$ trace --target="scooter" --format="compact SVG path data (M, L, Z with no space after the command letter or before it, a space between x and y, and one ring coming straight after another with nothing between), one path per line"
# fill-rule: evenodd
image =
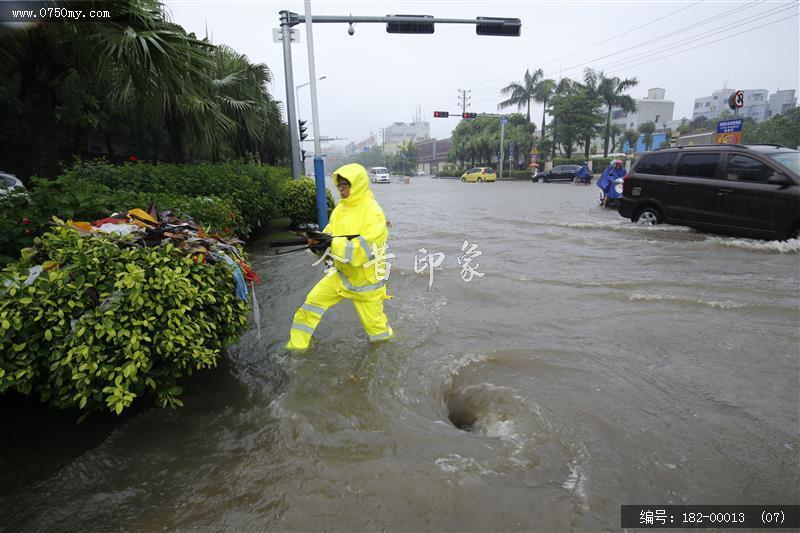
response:
M608 195L601 191L598 201L599 205L603 207L615 208L619 206L623 191L623 178L614 178L613 185L609 188Z
M577 174L573 180L574 185L591 185L592 175L590 174L586 176L577 176Z

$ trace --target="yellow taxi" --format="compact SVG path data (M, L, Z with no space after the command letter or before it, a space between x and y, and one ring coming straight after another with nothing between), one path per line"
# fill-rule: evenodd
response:
M462 175L461 180L463 182L496 182L496 175L492 167L475 167L468 170Z

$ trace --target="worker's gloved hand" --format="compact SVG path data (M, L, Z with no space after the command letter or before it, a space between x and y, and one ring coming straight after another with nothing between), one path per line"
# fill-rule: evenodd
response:
M314 237L309 239L308 241L311 251L318 255L324 254L326 250L330 247L332 240L332 236L325 234L319 234Z

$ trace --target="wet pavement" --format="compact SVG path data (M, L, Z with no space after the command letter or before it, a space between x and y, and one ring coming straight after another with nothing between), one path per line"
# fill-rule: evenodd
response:
M386 344L369 345L350 302L344 301L326 314L307 354L288 354L283 348L295 309L322 273L309 253L275 256L262 239L248 250L260 276L261 340L252 328L219 367L190 383L183 410L144 410L49 472L0 496L0 530L284 530L589 531L618 529L622 504L796 504L800 499L800 352L800 241L770 242L715 236L676 226L639 227L596 205L597 187L519 182L465 185L455 180L412 178L410 183L372 186L392 225L388 315L396 337Z

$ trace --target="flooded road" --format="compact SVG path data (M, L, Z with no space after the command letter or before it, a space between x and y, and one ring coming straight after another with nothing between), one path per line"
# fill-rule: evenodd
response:
M283 351L294 311L322 273L307 253L275 257L263 241L250 246L251 258L265 282L257 289L261 310L261 340L250 330L218 369L192 382L180 411L150 410L137 415L49 477L1 497L0 530L284 530L590 531L619 529L620 504L796 504L800 499L800 241L777 243L713 236L674 226L639 227L596 205L597 187L518 182L463 184L457 181L413 178L411 183L372 186L392 225L388 316L396 337L384 345L370 346L351 304L345 300L326 314L307 353L300 356ZM470 249L472 272L461 268ZM441 261L432 276L426 266Z

